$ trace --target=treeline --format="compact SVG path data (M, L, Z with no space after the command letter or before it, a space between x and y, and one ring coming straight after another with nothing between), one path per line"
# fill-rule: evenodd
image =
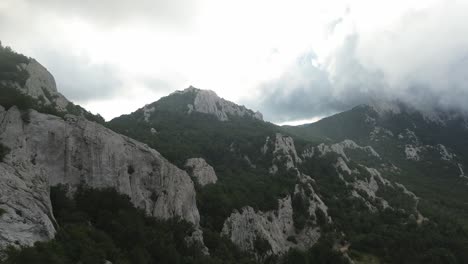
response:
M145 215L143 211L135 208L127 196L119 194L114 189L93 189L82 187L78 188L73 199L67 198L66 187L52 187L51 196L55 216L58 224L56 237L52 240L47 242L38 242L32 247L25 247L18 249L11 247L4 252L7 257L1 264L28 264L32 263L63 264L72 263L95 264L109 261L115 264L137 263L141 264L152 263L182 264L187 263L253 263L247 254L242 254L231 242L215 233L205 232L205 243L210 248L211 256L204 256L199 245L189 246L186 242L186 237L192 234L193 228L190 224L181 220L159 220Z
M18 65L22 63L26 64L29 63L30 59L24 55L16 53L9 47L3 47L0 41L0 81L10 81L19 83L22 87L24 85L29 76L27 72L23 69Z
M447 218L435 218L429 215L429 220L418 223L415 215L411 211L400 208L388 208L374 213L369 210L363 200L351 198L350 190L339 178L336 171L330 164L334 164L337 156L330 154L322 158L309 160L304 164L302 169L317 181L313 188L319 192L328 208L328 212L334 221L321 229L327 234L339 231L346 235L336 240L347 246L347 252L352 259L365 262L375 259L383 263L407 264L422 263L444 263L457 264L468 263L468 233L461 226L451 219ZM400 207L398 194L393 192L393 198ZM295 262L299 263L316 263L314 262ZM300 256L309 255L303 252Z

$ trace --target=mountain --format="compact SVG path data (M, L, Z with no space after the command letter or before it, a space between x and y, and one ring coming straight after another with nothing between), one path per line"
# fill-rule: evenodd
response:
M464 174L468 164L468 124L466 115L455 112L442 111L422 112L401 103L379 103L381 104L362 105L345 112L324 119L316 123L294 127L284 127L285 130L302 138L332 142L338 142L349 138L360 144L372 146L386 160L395 166L399 172L388 176L391 178L401 182L424 198L421 205L426 207L435 215L444 215L458 221L462 225L467 226L468 196L466 190L468 183L468 177Z
M35 75L22 65L38 63L6 48L1 49L8 61L1 66L0 107L0 246L4 263L462 263L468 262L468 232L466 211L465 146L465 118L454 113L423 114L406 106L392 103L358 107L312 124L295 127L280 127L262 120L261 114L221 98L213 92L192 87L171 94L134 112L104 123L84 109L76 112L67 110L72 103L59 95L52 77L45 69ZM43 96L34 93L33 83L40 83ZM40 99L48 93L56 95Z
M407 254L383 253L381 249L401 250L399 245L422 229L407 230L408 218L419 226L435 224L430 220L443 214L445 221L451 218L447 215L454 212L461 219L466 219L463 210L452 211L448 208L430 206L432 201L445 194L438 189L441 182L429 181L416 168L403 166L408 159L393 159L393 150L387 147L395 142L373 144L373 140L381 142L387 131L381 128L381 122L402 123L415 121L427 123L429 119L415 112L410 115L395 116L395 120L390 121L387 114L395 106L388 104L379 112L368 106L362 106L310 125L295 127L279 127L248 116L232 115L229 120L220 120L215 113L196 113L186 109L201 90L191 88L177 92L152 104L150 112L143 108L129 115L122 116L109 122L109 126L115 130L144 142L157 149L173 162L182 166L187 158L193 156L205 158L214 168L218 177L216 184L197 189L198 205L201 215L201 225L210 231L220 232L229 238L243 250L254 252L259 260L264 260L276 255L283 255L294 248L303 250L312 245L319 247L332 236L332 241L342 241L344 249L351 245L354 259L374 259L391 262L418 262L431 257L422 255L419 259L408 259ZM423 200L403 184L416 185L404 175L420 179L422 185L429 189L415 188L428 198ZM375 230L383 229L377 235L367 230L368 226L359 224L358 221L375 221ZM452 197L437 203L452 202L457 207L467 199L463 196ZM388 227L400 238L390 237L384 232ZM436 144L433 150L440 154L444 146ZM393 249L382 246L382 240L388 240L388 245L395 245ZM446 165L436 164L442 172L447 175ZM386 218L399 220L389 225ZM425 128L438 134L435 127ZM458 184L459 190L464 191L466 186ZM345 236L340 237L338 230L345 232ZM458 167L458 163L453 163L451 169ZM185 101L180 98L188 98L187 92L191 97ZM420 212L421 204L426 211ZM443 187L450 190L451 184ZM461 122L453 120L455 126ZM429 156L424 159L431 162Z

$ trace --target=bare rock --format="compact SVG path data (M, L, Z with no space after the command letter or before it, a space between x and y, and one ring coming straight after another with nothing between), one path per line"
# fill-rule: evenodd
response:
M219 121L229 121L229 116L248 117L260 120L263 120L263 115L259 112L254 112L248 109L244 106L240 106L234 103L219 97L214 91L208 90L203 90L195 88L191 86L183 91L174 92L181 94L191 92L197 93L196 94L193 104L188 104L188 113L197 112L215 115Z
M55 80L51 73L48 72L46 68L33 59L31 62L25 66L25 70L28 72L29 76L23 89L25 93L34 98L42 101L43 100L46 105L54 105L60 111L65 111L67 106L69 102L62 94L57 91L56 84Z
M188 174L170 163L155 150L146 145L116 133L96 123L90 122L83 118L69 115L64 119L30 110L27 123L23 121L22 114L15 106L6 111L0 111L0 142L11 150L0 165L0 186L1 190L0 207L8 211L0 217L0 247L15 241L22 245L30 245L34 242L51 238L55 232L53 225L54 220L50 205L49 186L64 184L74 187L82 183L95 188L111 187L123 194L128 195L134 205L144 210L149 215L164 219L175 217L184 219L198 228L200 218L196 203L196 195L194 185Z
M244 207L240 212L235 210L225 222L222 231L222 235L227 237L243 250L256 253L258 257L263 257L271 255L280 255L285 253L291 248L298 248L305 249L316 243L320 236L320 229L317 227L309 226L297 233L295 226L294 228L293 211L291 197L287 197L279 200L278 210L265 212L257 211L250 207ZM263 241L267 245L264 252L258 252L256 245L259 241Z
M192 158L187 160L184 167L187 169L191 177L195 178L200 185L204 186L208 184L213 184L217 182L217 177L215 172L212 166L209 165L204 159L200 158Z

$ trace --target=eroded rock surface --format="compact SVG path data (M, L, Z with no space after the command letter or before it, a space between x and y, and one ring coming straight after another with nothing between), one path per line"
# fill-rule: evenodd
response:
M230 116L246 117L246 116L254 118L259 120L263 120L263 115L259 112L254 112L250 110L243 106L240 106L234 103L219 97L214 91L208 90L203 90L192 87L192 86L182 91L174 92L181 94L190 92L194 92L196 94L193 103L188 105L188 114L194 111L197 112L215 115L219 121L228 121Z
M47 69L36 61L32 60L27 64L22 64L19 66L28 72L29 76L24 87L16 87L21 90L28 95L40 101L42 101L47 105L54 105L58 111L66 111L66 108L70 102L60 93L57 90L56 83L54 78L51 73L47 71Z
M121 193L129 196L134 205L144 210L150 215L164 219L178 216L198 227L200 216L197 208L194 185L188 174L170 163L155 150L142 143L116 133L98 124L79 117L68 115L64 118L39 113L33 110L28 113L20 112L15 106L6 111L0 108L0 142L11 150L0 165L1 176L0 183L0 207L7 212L0 217L0 247L15 242L22 245L31 245L34 241L50 239L55 232L53 225L54 220L49 195L49 186L61 184L76 186L83 183L95 188L112 187ZM30 115L24 122L24 114Z
M192 158L187 160L185 164L185 168L187 169L190 175L191 176L196 179L198 183L202 186L204 186L208 184L213 184L217 182L217 177L215 172L212 166L209 165L204 159L200 158Z
M254 252L261 253L265 256L274 254L277 255L283 254L293 247L305 249L316 243L320 236L320 229L316 226L307 227L298 232L294 226L292 201L290 196L279 200L278 210L265 212L257 211L250 207L243 208L240 212L236 211L226 220L222 231L222 235L226 236L243 250ZM259 252L255 245L264 240L267 244L265 252Z

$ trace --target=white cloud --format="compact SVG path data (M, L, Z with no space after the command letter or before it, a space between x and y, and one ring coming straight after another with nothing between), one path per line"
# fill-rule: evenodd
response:
M65 95L108 118L129 112L174 90L192 85L205 89L212 89L225 98L243 103L251 107L263 107L269 120L278 121L294 118L302 119L337 111L360 100L356 96L368 92L378 96L383 86L393 96L405 93L410 80L440 84L449 82L462 83L466 74L457 65L460 52L466 47L466 24L463 19L467 11L465 3L456 1L396 1L388 2L364 0L354 1L339 0L323 1L298 0L284 1L275 0L235 1L201 0L197 1L181 0L177 1L161 0L115 1L3 0L0 4L0 36L5 43L26 54L36 58L52 70ZM309 61L296 64L304 54L313 54ZM260 103L262 99L277 110L270 111ZM464 95L465 89L459 86L454 94ZM282 96L273 100L265 99L269 94ZM447 97L441 101L451 104L457 101ZM453 78L454 66L459 73ZM275 80L281 83L273 88Z

